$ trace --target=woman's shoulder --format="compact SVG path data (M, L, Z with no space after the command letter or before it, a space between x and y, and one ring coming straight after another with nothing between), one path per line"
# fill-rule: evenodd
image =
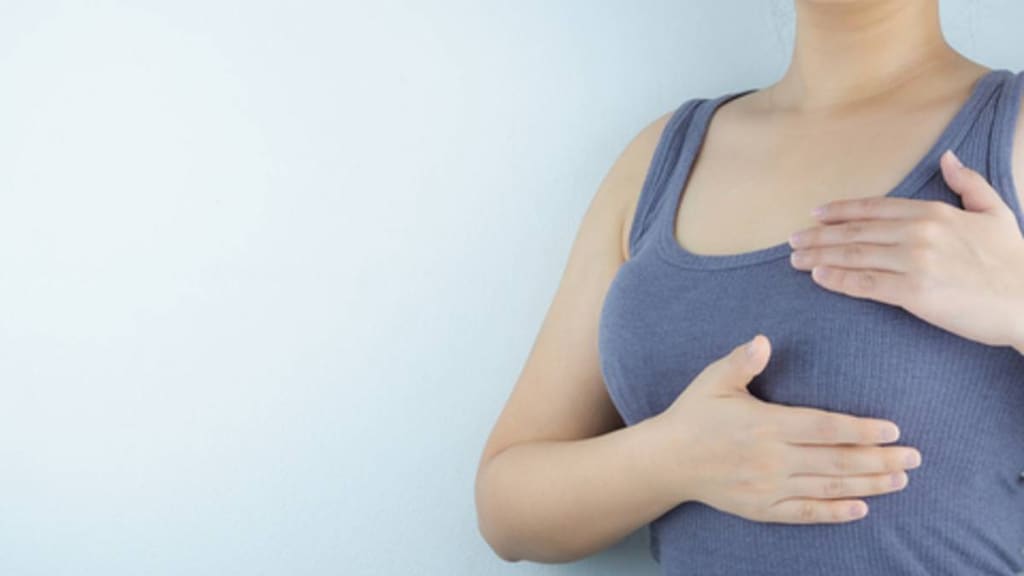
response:
M635 131L607 171L601 184L606 194L614 197L621 210L621 239L622 253L626 258L629 253L629 240L638 206L641 202L641 193L660 144L666 135L666 131L675 127L673 120L677 119L683 105L671 110L662 112Z
M646 175L660 140L673 115L672 111L662 113L635 132L620 153L609 169L602 184L612 194L616 196L621 209L620 224L620 245L624 260L629 257L630 249L629 239L640 195Z

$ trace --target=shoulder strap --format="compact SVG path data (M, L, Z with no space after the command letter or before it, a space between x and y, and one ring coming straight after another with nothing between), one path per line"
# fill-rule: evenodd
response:
M638 199L629 234L629 258L634 257L642 247L646 233L650 226L664 193L664 184L680 153L687 129L691 122L694 111L703 98L692 98L683 102L673 113L663 130L648 168Z
M1022 232L1024 232L1024 211L1019 200L1019 193L1015 185L1012 172L1015 155L1024 154L1024 150L1014 150L1014 139L1024 97L1024 68L1016 73L1010 72L1003 88L996 110L995 123L992 136L993 140L990 155L992 180L991 184L997 189L1017 216Z

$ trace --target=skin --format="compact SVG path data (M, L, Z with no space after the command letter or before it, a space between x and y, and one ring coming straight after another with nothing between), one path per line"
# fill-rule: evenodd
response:
M843 294L898 305L922 319L965 338L995 346L1011 346L1024 354L1024 240L1013 214L997 191L975 170L958 171L955 156L943 156L940 166L947 185L962 198L964 210L942 202L883 197L925 154L968 96L976 80L989 70L959 55L943 41L938 22L938 3L930 0L910 0L902 2L797 2L797 46L793 61L779 83L727 103L716 111L687 184L676 222L677 241L693 253L729 255L787 241L795 249L793 267L809 271L820 286ZM1018 198L1024 200L1023 116L1018 117L1013 170ZM812 207L826 205L827 218L815 218ZM807 244L794 244L791 233Z
M846 295L900 306L923 320L965 338L994 346L1011 346L1024 355L1022 331L1024 315L1024 242L1013 212L994 188L977 172L961 164L952 151L947 151L940 163L943 176L951 189L960 194L964 209L944 203L901 198L854 199L827 203L820 208L820 225L792 234L788 242L795 248L790 259L796 269L810 270L813 278L821 287Z
M824 289L901 304L923 319L979 341L1024 346L1006 318L1024 312L1024 292L1012 270L1022 270L1021 237L997 196L976 172L955 170L944 156L943 175L964 201L965 210L941 209L923 201L884 202L854 199L885 193L919 159L965 99L973 83L986 69L960 56L942 40L935 0L796 1L797 31L791 64L779 82L722 106L714 116L677 215L677 241L695 253L737 253L784 242L797 230L806 230L806 250L815 268L839 271L827 278L813 276ZM744 356L742 343L705 368L665 412L626 428L613 407L601 377L597 347L598 316L609 283L629 255L627 241L637 198L655 147L670 114L666 113L641 130L621 153L601 183L582 219L560 282L526 362L482 452L474 486L479 530L496 554L507 561L565 562L580 559L610 546L683 501L696 500L756 521L794 523L853 522L867 513L866 496L902 489L909 480L906 470L921 464L921 452L880 435L895 422L762 402L748 393L745 385L770 362L771 344L763 334L753 338L753 357ZM1014 176L1018 191L1024 190L1024 117L1015 129ZM971 307L972 314L953 314L940 305L952 301ZM923 285L943 291L937 299L922 298ZM830 207L821 221L809 211L822 203ZM864 273L873 274L874 284L863 283Z

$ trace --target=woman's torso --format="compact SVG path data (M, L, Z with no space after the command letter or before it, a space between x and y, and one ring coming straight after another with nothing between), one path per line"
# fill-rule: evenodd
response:
M662 412L705 366L760 331L772 340L772 356L765 370L750 383L750 392L763 400L893 420L902 430L900 443L920 449L925 464L910 473L910 484L900 492L867 498L869 517L851 523L807 525L756 523L692 501L676 507L651 523L651 550L666 574L713 576L717 574L1010 574L1024 567L1024 358L1012 348L986 346L957 336L922 321L898 307L830 292L789 264L787 235L798 228L814 224L806 210L828 199L875 194L961 204L938 172L938 156L947 146L990 180L1024 224L1024 218L1012 188L1009 156L1013 124L1024 85L1024 75L998 69L984 76L938 134L907 134L899 126L880 125L875 136L862 130L863 140L828 139L817 133L805 147L772 147L771 131L743 133L724 120L721 138L704 140L713 111L747 91L683 102L666 126L639 198L629 237L630 256L611 283L601 313L599 336L602 370L610 396L627 425ZM909 158L907 149L917 152L912 170L898 172L899 160ZM799 188L785 189L786 172L801 174ZM687 196L686 210L678 210L684 183ZM703 143L701 170L693 169Z

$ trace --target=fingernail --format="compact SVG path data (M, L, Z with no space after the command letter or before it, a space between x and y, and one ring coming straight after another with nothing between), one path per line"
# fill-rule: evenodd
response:
M753 338L746 346L745 349L746 355L748 359L753 359L755 356L755 342ZM756 335L755 338L756 340Z
M921 460L920 455L916 452L911 452L906 455L905 461L908 467L913 468L919 465Z
M962 162L958 157L952 150L953 149L948 149L947 151L957 167L961 168L964 166Z
M899 434L899 430L894 426L887 426L882 429L881 434L881 438L882 442L892 442L898 439Z

